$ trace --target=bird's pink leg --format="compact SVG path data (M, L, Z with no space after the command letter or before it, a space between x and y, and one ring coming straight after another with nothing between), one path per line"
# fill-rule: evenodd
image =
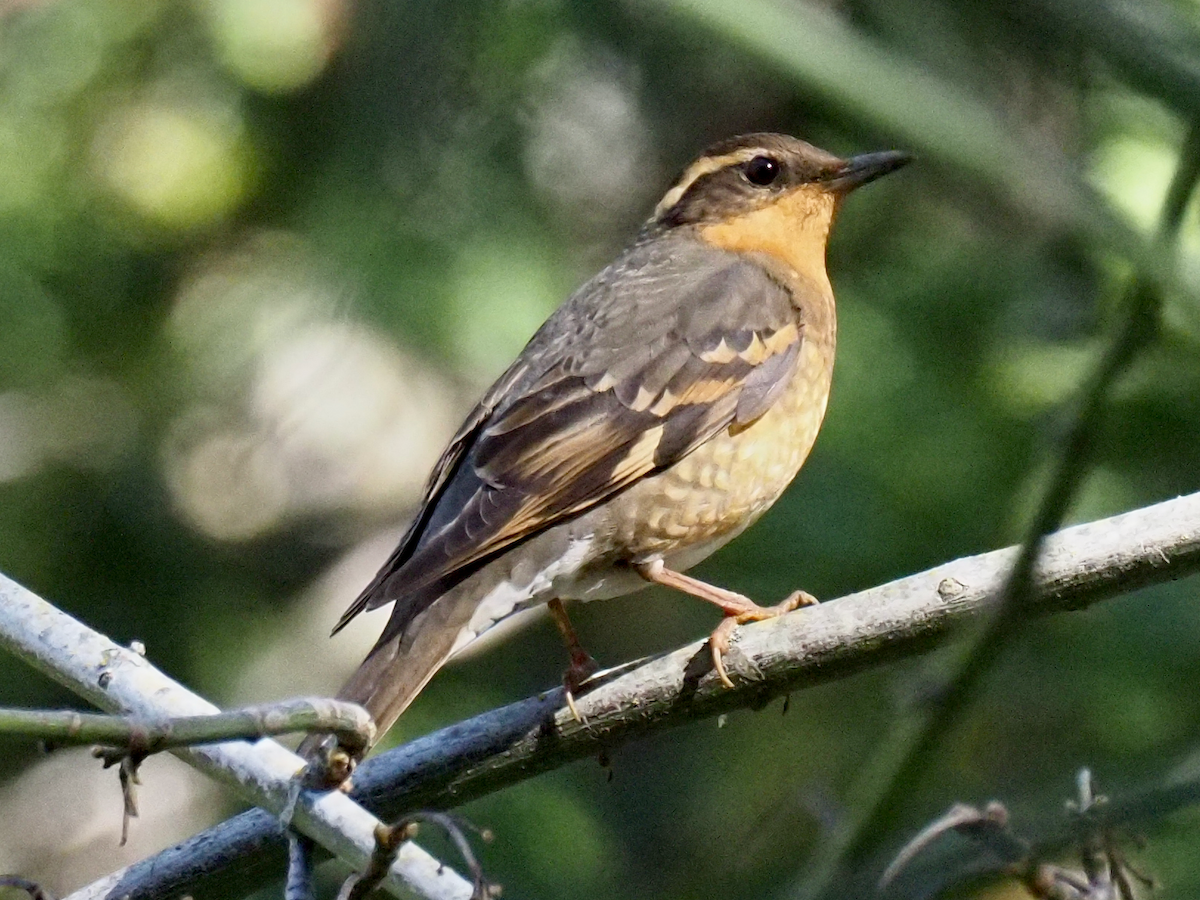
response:
M722 661L730 646L730 639L737 625L775 617L804 606L815 605L818 601L804 591L795 591L779 604L768 607L760 606L743 595L710 584L666 568L661 559L635 566L636 571L647 581L669 587L719 606L725 617L710 636L710 645L715 671L722 682L729 688L734 687Z

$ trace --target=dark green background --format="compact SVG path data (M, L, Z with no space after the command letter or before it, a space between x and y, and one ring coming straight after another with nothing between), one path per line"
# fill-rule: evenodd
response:
M254 699L232 686L315 581L356 544L404 522L428 456L549 311L625 243L679 170L710 141L748 130L786 131L841 154L902 146L919 162L852 197L840 217L828 258L840 313L838 370L825 430L797 483L760 524L697 573L769 603L799 586L826 599L1017 539L1040 495L1063 409L1113 324L1121 282L1154 223L1188 123L1200 114L1200 10L1193 2L1087 3L1075 0L817 2L368 2L297 0L128 3L66 0L0 5L0 570L119 640L143 639L154 662L217 703ZM786 717L777 705L672 732L615 752L611 780L595 762L576 765L471 805L464 812L498 836L481 857L510 897L788 897L876 741L919 689L919 668L909 663L794 696ZM1037 624L1005 657L980 701L910 798L906 820L881 855L954 800L1004 799L1026 822L1058 816L1077 767L1090 764L1108 792L1154 783L1188 762L1200 736L1200 662L1194 582L1187 581ZM1180 289L1167 297L1160 337L1119 385L1073 520L1088 520L1200 487L1200 313L1195 292L1200 231L1193 206L1181 231ZM357 401L394 383L364 377L331 396L320 364L272 395L263 385L280 355L347 334L346 352L374 354L422 389L413 431L421 461L392 456L403 477L365 472L361 462L383 425L350 427ZM565 657L545 621L437 678L404 721L412 734L556 683ZM713 611L684 598L650 593L580 609L575 619L590 651L608 664L696 639L713 626ZM1200 892L1194 815L1159 822L1143 856L1171 899ZM5 705L67 705L69 695L1 658ZM13 778L35 757L27 743L5 741L3 774Z

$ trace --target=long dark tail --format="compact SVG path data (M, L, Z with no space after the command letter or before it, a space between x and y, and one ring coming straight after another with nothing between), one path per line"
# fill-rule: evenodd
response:
M375 646L337 695L341 699L357 703L364 707L373 718L377 727L376 741L383 736L450 656L461 630L469 621L478 599L473 592L461 586L441 597L411 621L401 634ZM312 735L303 742L297 752L307 758L324 736Z

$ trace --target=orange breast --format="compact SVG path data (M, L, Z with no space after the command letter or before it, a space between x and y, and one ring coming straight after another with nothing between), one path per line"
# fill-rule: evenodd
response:
M830 326L825 334L814 334L806 329L795 374L786 392L765 414L748 427L733 433L726 429L670 469L633 486L609 504L608 527L612 544L625 559L638 560L662 556L682 569L694 564L744 530L772 505L795 476L813 446L822 421L830 390L834 351L834 332Z

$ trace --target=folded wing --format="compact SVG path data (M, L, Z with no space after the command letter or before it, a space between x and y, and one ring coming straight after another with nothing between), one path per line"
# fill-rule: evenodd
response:
M791 295L760 266L684 239L636 245L583 287L552 316L472 412L435 467L418 512L395 552L339 622L338 629L362 610L397 601L381 643L403 632L408 622L442 594L507 548L580 514L644 478L673 464L726 427L745 427L767 411L791 380L804 331Z

